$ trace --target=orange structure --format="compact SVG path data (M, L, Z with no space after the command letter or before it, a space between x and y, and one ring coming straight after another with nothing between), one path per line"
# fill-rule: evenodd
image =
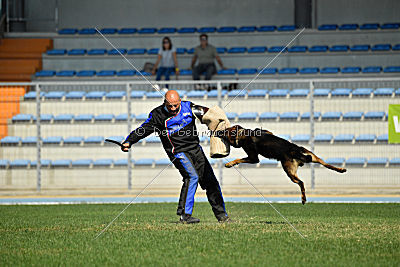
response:
M0 139L8 135L7 126L7 120L11 118L20 112L20 99L24 95L26 91L24 87L0 87Z

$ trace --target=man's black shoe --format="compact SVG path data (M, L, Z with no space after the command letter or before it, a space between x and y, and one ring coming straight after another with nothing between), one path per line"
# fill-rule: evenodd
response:
M236 221L233 220L229 218L231 217L225 216L227 217L223 217L219 219L218 220L219 223L232 223Z
M192 224L199 223L200 221L200 219L192 217L191 215L185 214L183 215L181 215L180 220L181 223L188 224Z

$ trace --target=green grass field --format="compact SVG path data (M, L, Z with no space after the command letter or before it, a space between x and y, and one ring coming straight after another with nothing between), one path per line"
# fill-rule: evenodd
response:
M400 204L305 204L274 204L307 238L303 239L287 225L281 217L267 204L241 203L227 203L227 209L236 222L231 224L218 224L213 216L208 203L195 203L195 215L203 221L196 225L184 225L176 223L178 218L175 214L176 205L171 203L164 204L133 204L98 240L93 240L96 234L122 210L125 205L66 205L44 206L0 206L0 266L38 265L72 265L81 266L108 265L141 266L145 265L162 266L178 265L233 266L253 265L274 266L282 265L313 266L329 265L340 266L400 266Z

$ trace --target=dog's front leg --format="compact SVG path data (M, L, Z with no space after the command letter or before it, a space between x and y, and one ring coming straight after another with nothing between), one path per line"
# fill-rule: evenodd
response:
M234 160L225 164L226 169L227 168L230 168L241 163L254 163L254 164L259 162L258 158L256 159L252 159L248 157L247 158L237 159Z

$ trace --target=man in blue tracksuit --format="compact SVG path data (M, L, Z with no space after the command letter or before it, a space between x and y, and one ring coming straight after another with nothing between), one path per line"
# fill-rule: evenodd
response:
M177 212L180 217L180 221L184 223L198 223L200 220L191 216L193 211L194 202L194 198L198 184L205 190L209 202L215 215L219 222L226 222L230 221L225 209L225 206L221 190L212 168L203 151L199 143L195 122L195 118L202 120L204 113L207 112L208 108L196 105L188 101L181 101L178 92L171 90L166 93L164 103L151 111L147 120L139 127L130 133L123 144L122 150L126 152L134 144L140 140L155 132L159 135L163 146L168 156L183 177L183 184L180 195Z

